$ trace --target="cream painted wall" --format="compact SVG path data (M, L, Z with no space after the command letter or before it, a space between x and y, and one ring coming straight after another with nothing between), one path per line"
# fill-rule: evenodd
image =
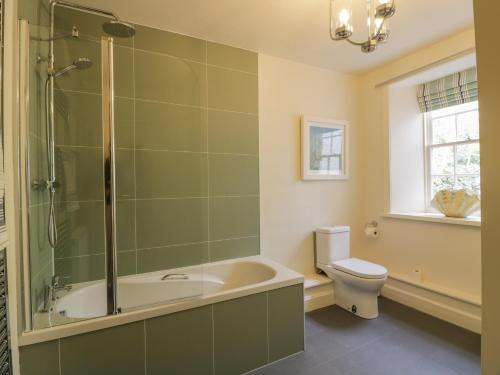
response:
M500 159L500 105L500 75L498 71L500 56L499 50L495 47L498 37L491 31L496 29L500 12L500 2L488 0L474 0L477 49L477 60L478 68L481 141L481 169L483 206L482 211L483 218L482 245L483 306L482 315L483 332L482 339L482 375L500 375L500 300L499 296L500 278L500 175L499 171Z
M361 222L376 218L380 224L380 238L374 241L361 236L357 239L358 246L353 249L356 256L385 265L392 274L410 277L414 268L420 268L423 272L425 282L446 289L473 300L480 301L481 291L480 228L383 218L379 216L389 209L389 160L387 98L387 86L374 87L378 84L394 80L398 77L427 68L437 62L446 60L472 50L475 46L473 29L470 29L368 73L362 77L362 127L363 137L360 146L362 162L363 194L363 208Z
M425 188L424 147L424 134L422 130L422 120L416 99L416 88L414 84L402 86L392 86L388 88L388 115L390 152L390 171L392 177L390 181L390 205L392 210L402 212L423 212L425 208Z
M359 200L361 188L359 148L361 133L359 127L359 79L353 76L335 72L265 55L259 55L260 166L261 228L261 253L298 271L307 274L314 272L313 249L313 230L319 226L338 224L347 224L352 226L354 232L362 230L358 220L361 207ZM302 114L350 121L350 164L351 176L348 181L302 181L300 177L300 118Z
M423 270L425 283L477 302L481 300L480 228L382 218L381 214L388 211L390 195L389 178L389 136L387 104L388 90L386 86L375 88L377 84L386 82L433 67L437 63L473 51L475 45L473 28L358 77L346 75L264 55L259 55L261 229L261 246L263 254L305 274L314 272L312 231L318 226L336 224L352 225L351 255L386 265L393 275L410 277L414 268ZM352 177L346 182L303 182L300 178L300 114L338 118L351 121L350 153ZM363 234L363 224L375 219L379 222L381 235L377 240L367 239Z

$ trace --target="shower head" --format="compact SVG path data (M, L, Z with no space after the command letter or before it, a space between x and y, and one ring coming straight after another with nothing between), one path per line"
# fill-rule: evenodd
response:
M54 78L56 78L70 71L75 69L80 70L88 69L92 66L92 62L93 61L88 58L84 57L79 57L81 58L76 59L72 64L58 70L53 74Z
M103 31L109 35L116 37L123 38L127 38L135 36L135 29L133 25L123 22L118 19L113 19L105 22L102 26Z

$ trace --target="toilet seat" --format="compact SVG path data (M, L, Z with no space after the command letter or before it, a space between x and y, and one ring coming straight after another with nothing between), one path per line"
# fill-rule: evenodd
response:
M368 279L381 279L386 277L388 272L386 268L382 266L369 262L356 258L349 258L343 260L337 261L332 264L333 268L340 271L350 274L357 277Z

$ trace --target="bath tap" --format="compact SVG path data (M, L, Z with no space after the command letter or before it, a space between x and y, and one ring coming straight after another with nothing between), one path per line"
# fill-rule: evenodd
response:
M57 298L57 292L61 290L65 290L67 291L71 290L72 286L70 285L65 286L63 285L59 286L59 277L55 275L52 276L50 285L46 285L43 290L44 293L43 298L43 306L40 312L49 312L51 303L55 302Z
M61 291L62 290L69 291L73 288L72 287L71 285L59 285L59 276L53 275L51 284L48 288L50 289L50 294L52 302L54 302L57 298L57 292Z
M167 274L160 279L163 280L185 280L189 279L189 276L187 274L173 273L171 274Z

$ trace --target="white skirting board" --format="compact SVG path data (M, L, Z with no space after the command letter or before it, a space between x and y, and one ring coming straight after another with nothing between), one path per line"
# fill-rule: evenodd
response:
M481 308L480 304L457 298L445 293L433 291L427 288L391 278L389 278L381 291L381 295L392 300L430 315L477 333L481 333ZM320 275L309 275L305 277L305 286L304 301L305 313L335 304L334 303L334 285L332 281L325 277Z
M334 297L333 284L331 280L323 276L319 275L315 275L311 277L306 276L304 296L304 304L305 312L308 312L332 305L334 304Z
M436 292L414 285L402 281L389 278L386 283L381 292L382 296L451 323L477 333L481 333L481 306L477 304L457 299L451 296Z

